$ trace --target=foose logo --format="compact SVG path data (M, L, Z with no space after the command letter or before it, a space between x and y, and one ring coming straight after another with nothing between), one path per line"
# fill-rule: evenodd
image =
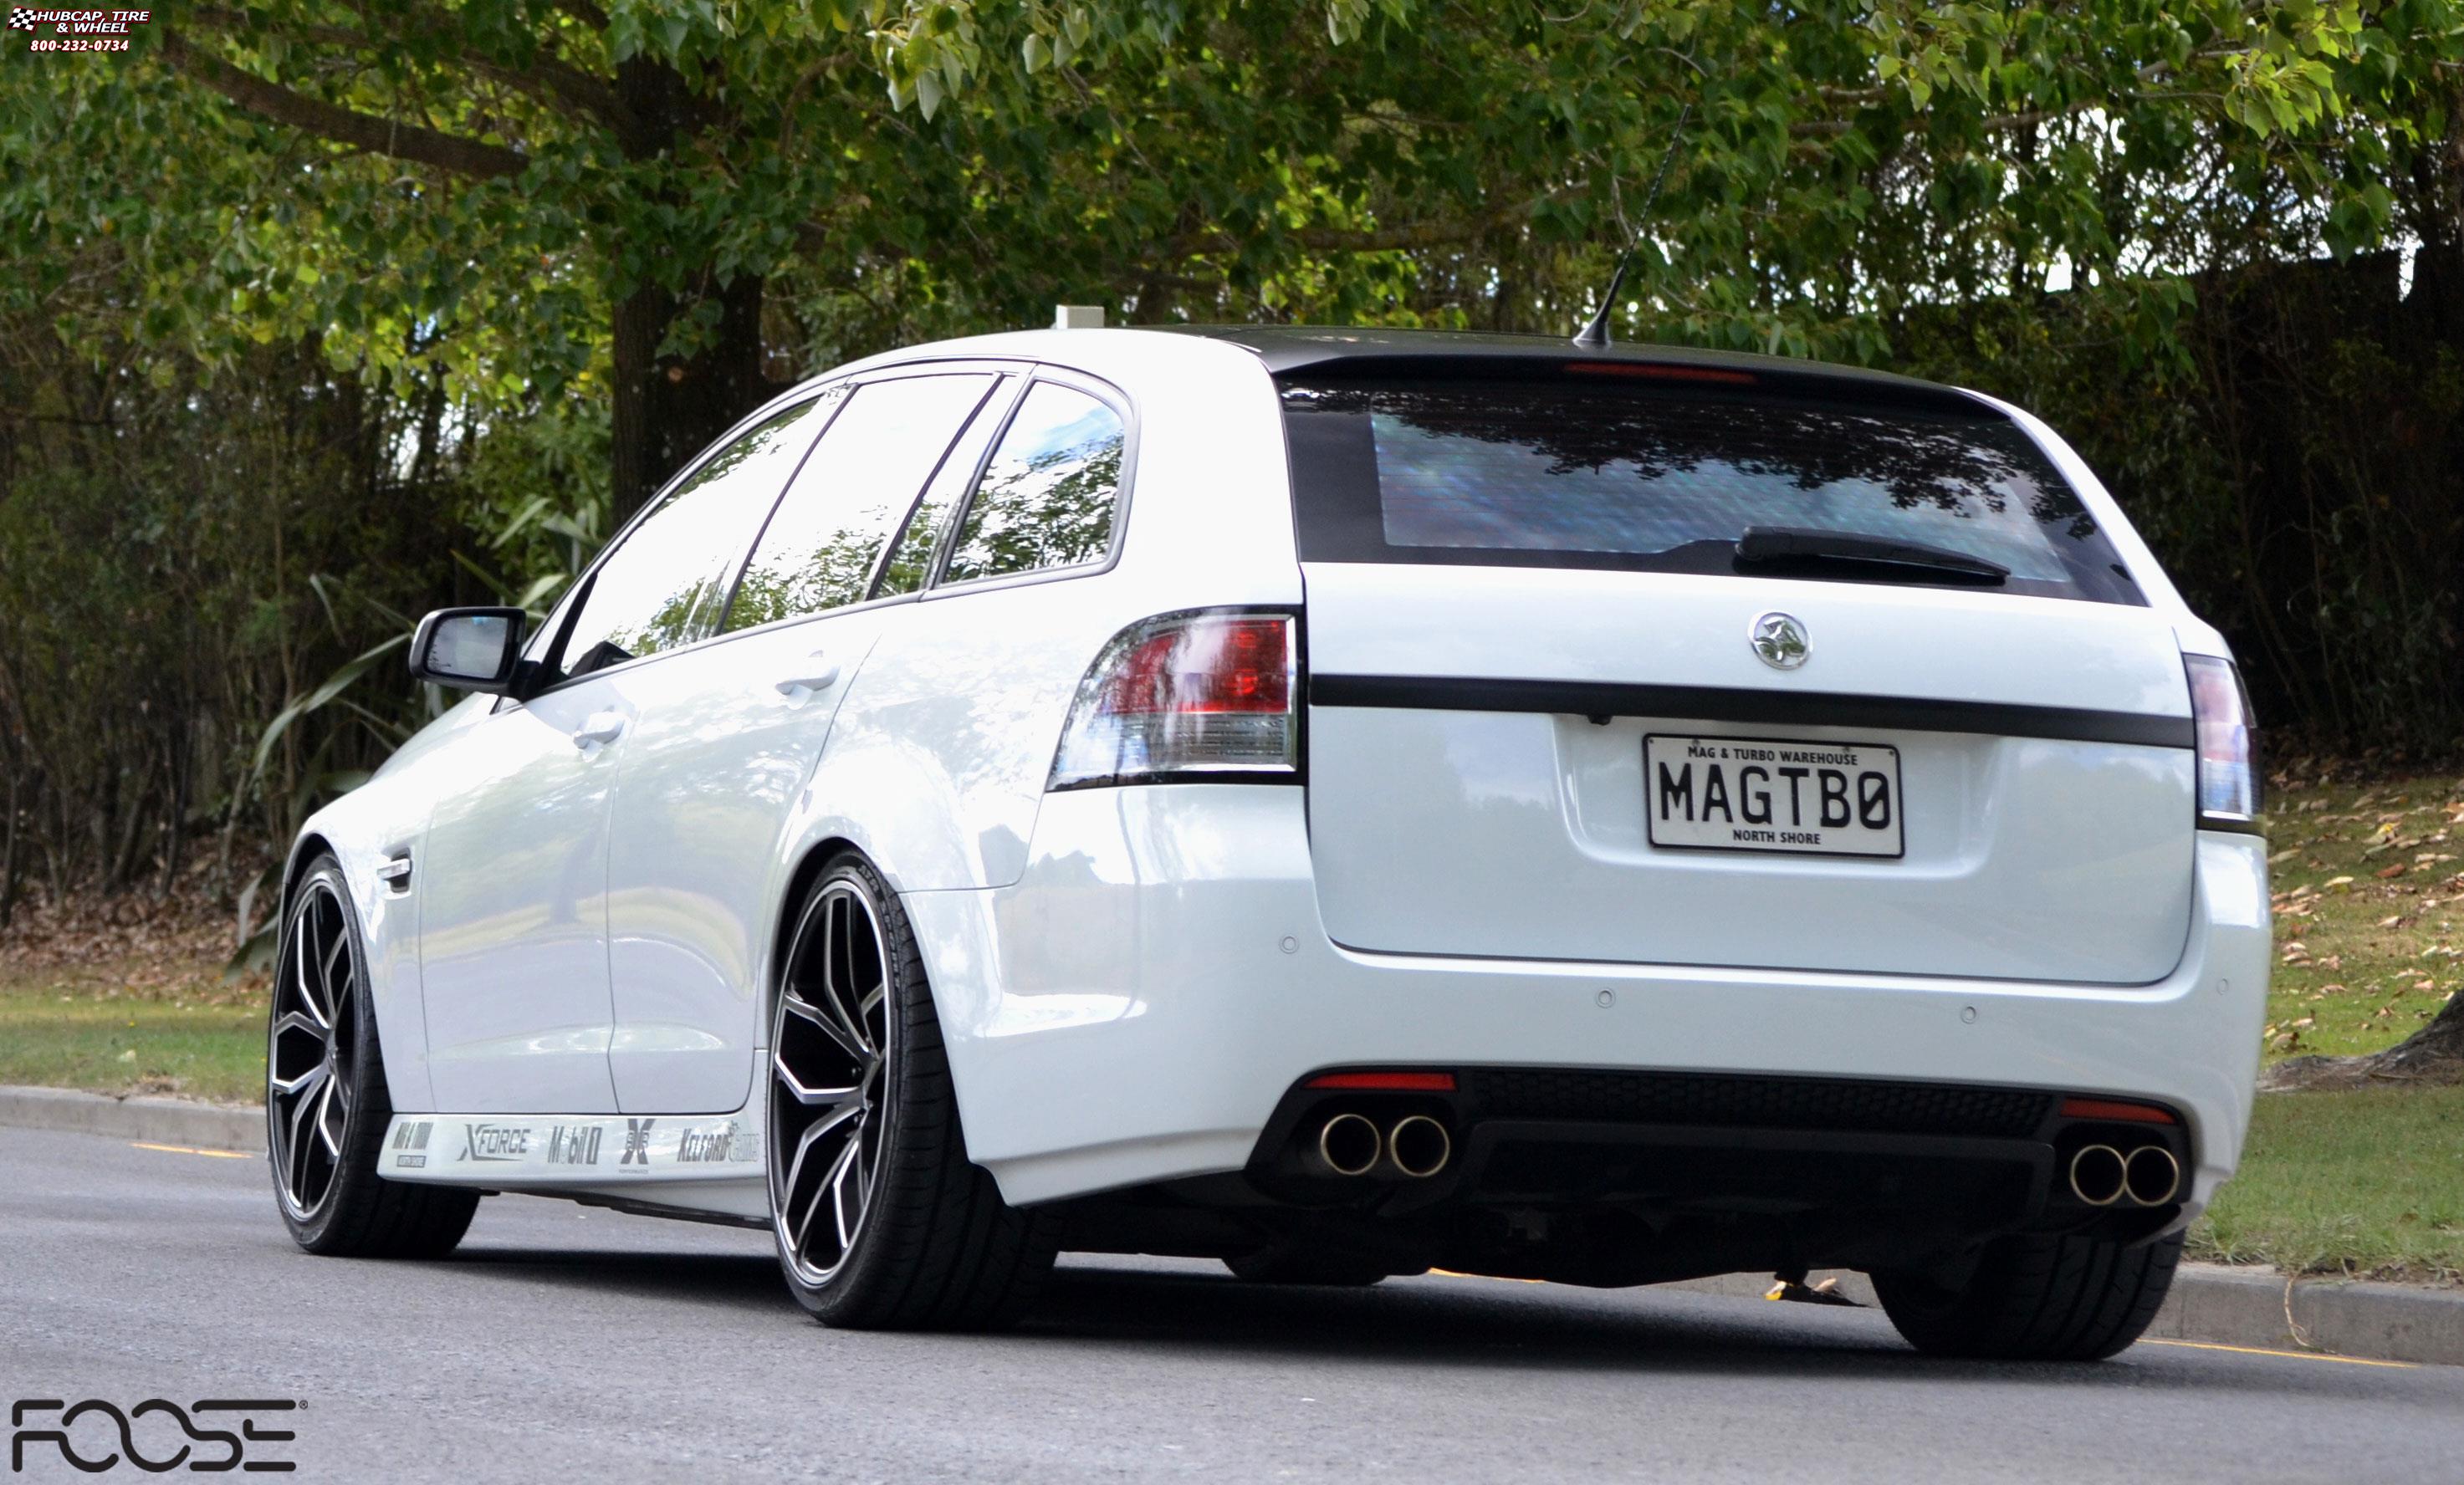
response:
M27 1399L12 1404L11 1471L22 1474L31 1451L38 1458L47 1447L81 1473L99 1474L125 1462L144 1472L160 1474L186 1466L190 1472L293 1472L295 1461L248 1456L252 1446L291 1442L297 1435L287 1429L264 1428L247 1413L288 1413L299 1406L292 1400L201 1400L186 1408L164 1399L149 1399L124 1410L110 1402L90 1399L71 1404L59 1400ZM165 1424L138 1429L138 1421L156 1414L166 1416L181 1431L171 1435Z

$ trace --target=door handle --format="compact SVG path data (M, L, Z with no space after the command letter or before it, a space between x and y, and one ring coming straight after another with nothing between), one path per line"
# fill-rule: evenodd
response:
M839 677L842 667L835 664L819 665L808 673L780 680L775 688L779 693L800 703L813 693L831 686ZM818 652L810 659L818 661L822 658Z
M601 712L591 716L571 736L577 748L584 750L615 741L626 730L627 720L620 712Z

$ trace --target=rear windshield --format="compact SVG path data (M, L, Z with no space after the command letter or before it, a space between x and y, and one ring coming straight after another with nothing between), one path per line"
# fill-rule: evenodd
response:
M1283 387L1302 557L1309 560L1569 567L1735 574L1737 539L1756 526L1875 537L1985 559L2010 571L1995 591L2126 603L2145 602L2110 544L2069 485L2019 426L1985 409L1840 401L1714 384L1661 385L1621 380L1288 380ZM1907 582L1905 570L1847 562L1793 568L1789 575Z

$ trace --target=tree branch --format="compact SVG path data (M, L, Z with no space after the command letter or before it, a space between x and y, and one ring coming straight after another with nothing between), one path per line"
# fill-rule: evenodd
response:
M527 69L505 65L470 47L460 49L457 61L475 75L501 84L545 106L572 114L590 114L621 136L630 138L641 133L641 121L606 80L542 54ZM396 7L385 16L373 14L364 0L352 0L352 7L373 28L381 30L397 26L452 44L461 34L459 24L440 11ZM376 55L397 44L384 35L329 25L284 26L284 35L346 52ZM192 13L197 21L229 33L246 30L248 17L228 10L206 6Z
M481 180L517 173L528 167L528 157L517 150L364 114L292 91L208 54L190 49L175 33L163 38L159 53L174 69L258 117L368 151Z
M1289 240L1315 251L1360 252L1413 250L1461 245L1514 221L1525 209L1515 207L1472 220L1426 222L1385 228L1360 229L1308 228L1288 231ZM1217 249L1238 250L1242 240L1227 229L1217 228L1187 233L1161 241L1146 256L1150 259L1181 257Z

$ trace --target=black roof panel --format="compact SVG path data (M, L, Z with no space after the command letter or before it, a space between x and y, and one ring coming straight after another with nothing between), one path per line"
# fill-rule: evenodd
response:
M1967 399L1955 389L1896 374L1797 359L1643 342L1620 343L1602 348L1576 347L1569 338L1370 327L1352 328L1287 325L1142 326L1219 339L1252 350L1274 375L1351 363L1423 361L1616 361L1738 370L1784 380L1850 382L1903 393L1947 393Z

